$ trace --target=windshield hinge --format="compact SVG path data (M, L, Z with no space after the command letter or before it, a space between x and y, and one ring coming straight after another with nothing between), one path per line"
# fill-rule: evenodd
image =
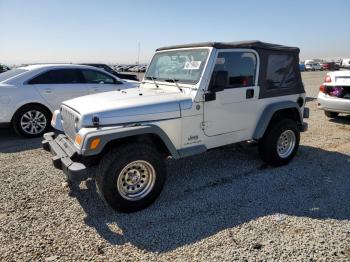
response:
M203 130L208 127L208 122L201 122L201 129Z

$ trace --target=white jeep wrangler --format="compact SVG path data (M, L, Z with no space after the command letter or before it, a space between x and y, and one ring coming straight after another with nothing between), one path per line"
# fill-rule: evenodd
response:
M143 80L139 88L111 92L81 97L64 102L59 111L55 112L52 121L53 127L65 134L48 133L44 135L43 148L54 155L52 159L55 167L62 169L69 179L82 176L90 165L99 165L96 177L97 186L100 196L115 210L126 212L133 212L144 208L153 202L161 192L166 176L166 157L177 159L202 153L210 149L238 142L252 140L257 142L261 158L270 165L277 166L287 164L295 155L299 145L300 133L308 128L302 119L309 116L305 103L305 93L299 69L299 49L256 41L248 42L220 43L215 42L166 47L157 49Z

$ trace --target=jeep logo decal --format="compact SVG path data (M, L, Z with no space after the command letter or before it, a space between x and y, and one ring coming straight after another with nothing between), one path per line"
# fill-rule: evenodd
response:
M188 141L197 140L198 140L198 135L191 135L190 137L189 135Z

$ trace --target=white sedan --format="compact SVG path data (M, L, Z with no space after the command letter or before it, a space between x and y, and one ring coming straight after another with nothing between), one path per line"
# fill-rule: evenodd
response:
M68 64L46 64L44 65L33 65L17 68L0 74L0 127L7 127L12 125L16 132L21 135L29 138L41 136L49 128L52 112L60 107L61 102L77 97L95 93L111 91L135 87L139 86L139 82L120 79L102 70L88 66Z
M329 72L326 76L323 83L320 87L320 91L318 95L318 108L324 111L326 116L332 118L336 117L341 113L350 114L350 70L343 71Z

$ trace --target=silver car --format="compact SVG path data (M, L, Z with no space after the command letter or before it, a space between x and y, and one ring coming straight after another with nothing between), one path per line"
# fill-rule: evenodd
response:
M318 108L325 111L325 115L332 118L337 117L341 113L350 114L350 70L346 71L329 72L326 76L324 82L320 87L320 91L318 95Z

